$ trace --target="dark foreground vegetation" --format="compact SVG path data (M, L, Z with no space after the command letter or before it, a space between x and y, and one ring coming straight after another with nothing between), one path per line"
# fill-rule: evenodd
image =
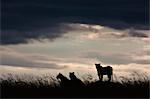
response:
M31 76L27 78L30 78L31 80L30 81L17 75L7 74L9 75L3 75L6 77L0 79L2 80L0 82L1 86L1 97L4 98L46 98L50 97L63 98L61 97L70 98L94 98L98 98L96 97L103 98L149 98L149 80L146 80L149 78L143 78L142 80L136 79L128 79L121 77L124 79L120 79L120 81L109 82L105 81L89 81L87 80L83 81L85 85L83 86L72 85L68 86L61 86L58 80L53 77L50 76L46 77L47 76L39 77L33 77ZM25 74L24 77L27 77Z

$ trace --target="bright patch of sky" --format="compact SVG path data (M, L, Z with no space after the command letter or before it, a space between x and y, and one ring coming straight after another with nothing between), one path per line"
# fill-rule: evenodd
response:
M129 33L130 30L116 30L111 28L105 27L98 25L76 24L66 24L72 29L68 31L62 37L58 38L53 41L45 40L43 42L32 40L32 43L15 45L0 45L1 60L0 73L13 72L23 72L27 71L31 73L34 71L39 71L43 73L47 73L51 70L51 73L55 73L62 72L67 74L70 71L74 71L82 74L91 72L96 74L94 63L102 63L103 66L110 65L115 68L116 73L119 72L120 68L126 71L130 72L130 69L134 71L135 70L140 70L145 72L149 72L147 69L150 62L150 37L144 37L146 38L141 37L138 33L145 34L149 36L149 31L139 30L133 30L139 32L134 34L134 35Z

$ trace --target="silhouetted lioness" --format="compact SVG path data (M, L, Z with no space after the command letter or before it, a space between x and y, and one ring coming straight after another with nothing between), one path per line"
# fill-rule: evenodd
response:
M103 75L107 75L108 77L108 81L111 81L113 73L113 68L111 66L103 67L99 64L95 64L99 78L100 82L101 81L103 80Z

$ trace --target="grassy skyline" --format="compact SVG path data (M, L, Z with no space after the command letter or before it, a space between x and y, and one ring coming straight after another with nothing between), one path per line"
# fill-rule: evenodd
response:
M89 97L94 98L92 97L103 98L148 98L149 96L149 87L150 79L149 81L146 75L139 75L139 74L135 72L133 75L133 78L131 79L125 77L121 77L117 79L114 81L108 82L106 81L102 82L97 80L91 80L92 76L88 75L85 75L88 77L83 80L82 78L82 80L85 85L84 87L77 86L75 87L76 83L72 83L74 84L71 86L68 85L68 87L62 86L60 86L60 84L59 80L57 80L55 76L46 75L41 77L37 77L30 75L16 75L10 74L3 76L0 81L1 87L1 94L2 98L40 98L40 97L44 98L57 97L57 98L62 97L60 98L66 97L70 97L85 98Z

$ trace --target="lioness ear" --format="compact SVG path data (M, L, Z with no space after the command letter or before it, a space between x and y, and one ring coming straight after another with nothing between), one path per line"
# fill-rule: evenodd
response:
M73 74L75 73L73 72L72 72Z

